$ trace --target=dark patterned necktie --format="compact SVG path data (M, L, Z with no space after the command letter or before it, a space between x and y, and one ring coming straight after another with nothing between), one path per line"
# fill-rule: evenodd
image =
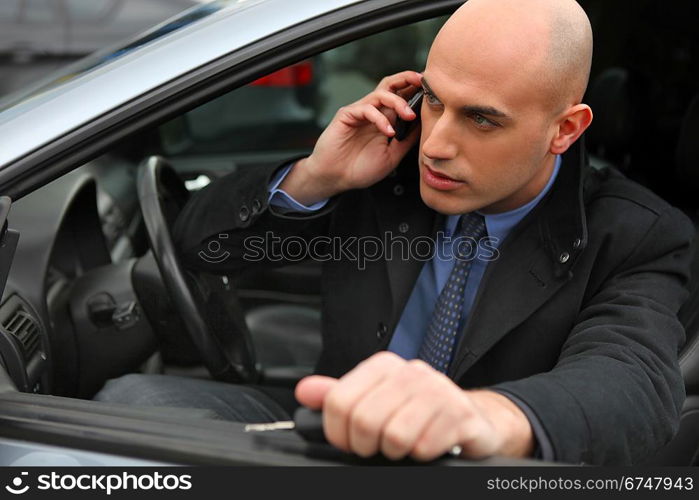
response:
M470 247L468 243L459 244L454 246L454 266L445 285L438 298L429 323L426 334L417 357L425 361L438 371L445 373L450 363L458 331L464 303L464 292L466 283L470 273L471 265L477 253L477 242L487 234L485 223L483 216L473 212L460 217L454 237L468 238L474 246ZM468 249L471 253L466 255L456 256L457 249Z

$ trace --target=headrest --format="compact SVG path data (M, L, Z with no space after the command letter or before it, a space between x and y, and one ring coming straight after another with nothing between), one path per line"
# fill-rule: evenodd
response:
M693 190L699 188L699 95L696 95L691 102L685 114L679 136L676 152L676 164L678 176L683 183L687 183L686 188Z
M632 101L632 92L629 72L622 68L613 67L604 71L597 76L591 84L586 97L586 102L592 109L594 116L593 122L586 134L588 150L593 154L611 161L618 161L620 157L628 152L633 135L634 126Z

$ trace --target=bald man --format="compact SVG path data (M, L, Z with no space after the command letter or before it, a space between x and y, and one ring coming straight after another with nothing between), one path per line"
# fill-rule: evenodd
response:
M246 267L245 241L265 231L311 239L319 235L343 238L396 236L412 242L428 237L433 244L427 258L384 253L361 264L349 258L325 260L323 274L323 348L316 375L303 379L294 391L299 403L323 411L324 432L331 445L365 457L380 453L390 458L434 459L458 444L464 457L504 456L537 457L574 463L625 464L642 461L673 437L685 394L676 356L685 336L676 314L685 297L692 226L678 211L612 169L591 171L580 139L594 117L582 100L589 79L593 35L585 12L573 0L470 0L449 19L433 43L424 73L408 71L385 78L370 95L339 110L309 156L284 166L231 175L214 183L191 199L173 230L185 262L194 268L226 273ZM406 102L417 91L424 92L419 124L403 141L394 140L396 120L419 121ZM219 242L239 258L211 264L197 257L220 233L229 233ZM458 239L477 243L467 256L454 246ZM240 208L258 203L261 208L240 219Z

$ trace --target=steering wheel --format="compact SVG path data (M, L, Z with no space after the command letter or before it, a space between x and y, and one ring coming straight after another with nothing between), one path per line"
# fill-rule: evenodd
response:
M241 307L227 277L193 273L182 267L171 236L170 228L189 197L189 193L180 177L163 157L152 156L145 159L140 166L137 183L138 197L153 255L168 293L183 322L185 329L198 349L206 367L214 379L230 382L256 382L259 375L251 336L245 322Z

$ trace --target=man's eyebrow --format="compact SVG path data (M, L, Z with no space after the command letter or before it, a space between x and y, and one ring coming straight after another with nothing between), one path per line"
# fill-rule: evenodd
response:
M433 97L437 97L433 90L432 90L424 76L421 78L421 82L423 86Z
M510 117L505 113L492 106L468 105L462 107L463 111L470 114L480 114L480 115L496 117L504 119L510 119ZM439 99L429 85L426 79L422 77L421 81L426 91L430 93L434 97Z
M486 116L491 116L506 119L510 118L507 114L493 107L489 106L480 106L477 105L473 106L465 106L462 108L466 113L473 114L478 114Z

